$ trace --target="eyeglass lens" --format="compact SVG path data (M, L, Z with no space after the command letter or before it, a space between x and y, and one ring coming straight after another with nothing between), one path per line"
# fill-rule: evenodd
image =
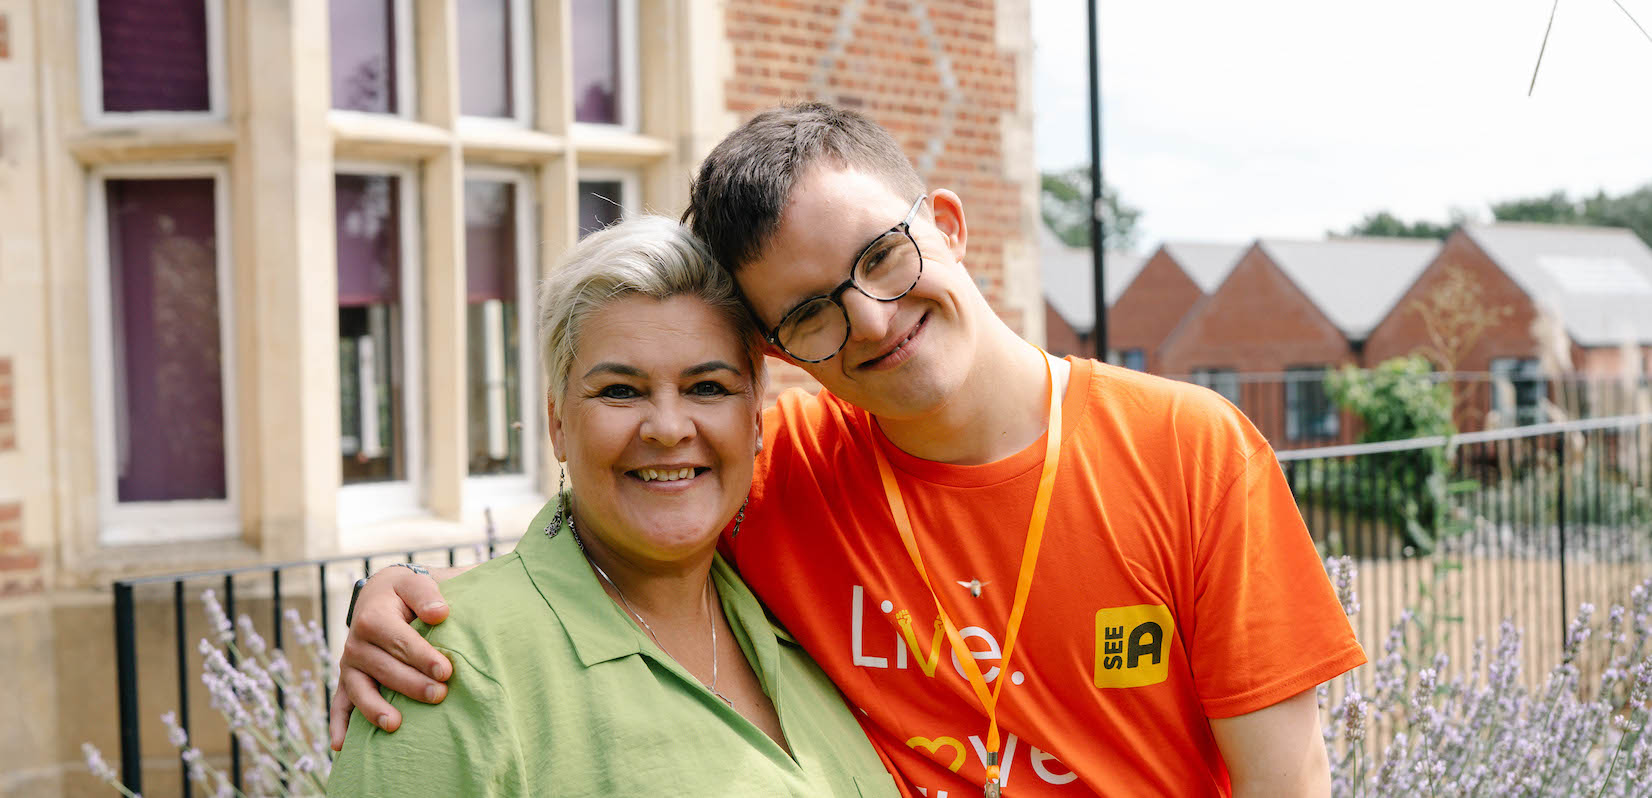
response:
M890 231L874 241L855 264L852 274L854 286L871 298L886 301L897 299L912 289L921 274L921 255L911 237L900 231ZM799 307L787 316L776 333L780 345L795 358L807 361L825 360L837 352L848 339L849 321L839 299L821 297Z

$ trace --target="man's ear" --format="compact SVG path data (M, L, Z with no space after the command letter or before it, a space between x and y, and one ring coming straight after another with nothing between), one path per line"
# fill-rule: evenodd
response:
M802 367L804 364L792 358L780 348L774 344L765 342L763 345L763 350L764 354L774 358L790 365Z
M930 203L936 227L946 239L949 248L955 260L962 262L965 255L967 239L967 226L961 199L953 192L947 189L936 189L930 195Z
M564 430L562 422L558 415L555 399L548 391L546 399L549 435L556 458L559 462L566 462L566 456L563 449L564 443Z

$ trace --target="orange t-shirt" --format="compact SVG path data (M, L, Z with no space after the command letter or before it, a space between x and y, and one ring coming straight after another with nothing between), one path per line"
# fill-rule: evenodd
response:
M909 786L931 797L976 795L984 780L987 719L936 622L935 606L898 537L869 445L882 447L896 472L929 574L988 682L1008 676L999 701L1001 776L1006 795L1188 796L1229 793L1228 778L1206 718L1239 715L1273 705L1361 664L1365 659L1323 570L1270 446L1240 413L1209 390L1072 358L1071 382L1064 399L1061 456L1045 537L1008 675L998 665L1045 447L1042 438L1017 454L987 465L948 465L914 458L891 445L860 410L828 394L787 393L765 419L766 444L741 533L725 543L745 579L861 711L867 732ZM966 585L976 579L984 585L977 599ZM908 612L910 633L896 624Z

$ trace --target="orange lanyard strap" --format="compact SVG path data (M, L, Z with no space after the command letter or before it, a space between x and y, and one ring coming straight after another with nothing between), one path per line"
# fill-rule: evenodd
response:
M1032 582L1052 494L1059 458L1061 434L1061 399L1057 394L1052 367L1046 354L1045 363L1049 377L1050 399L1045 458L1028 528L1020 570L1003 643L999 676L990 691L975 658L943 606L928 574L917 545L902 493L888 460L874 436L872 445L890 510L903 543L920 577L931 594L951 645L969 683L988 717L989 725L987 740L989 781L997 781L999 769L997 763L1000 744L997 716L998 696L1009 677L1009 666Z

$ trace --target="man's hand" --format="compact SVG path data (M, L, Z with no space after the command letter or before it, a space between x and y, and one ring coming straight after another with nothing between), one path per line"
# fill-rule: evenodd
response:
M1316 691L1310 689L1277 704L1237 717L1210 720L1212 730L1230 775L1234 798L1268 797L1293 798L1330 796L1329 762L1320 727Z
M378 727L390 733L400 726L401 716L378 692L381 684L394 691L426 703L438 703L447 696L444 682L452 673L451 663L410 626L415 617L431 625L442 623L449 611L436 582L458 574L467 568L433 571L433 576L423 576L405 568L385 568L370 578L357 598L355 614L340 659L339 686L330 705L329 724L331 748L341 751L352 708L357 708Z

